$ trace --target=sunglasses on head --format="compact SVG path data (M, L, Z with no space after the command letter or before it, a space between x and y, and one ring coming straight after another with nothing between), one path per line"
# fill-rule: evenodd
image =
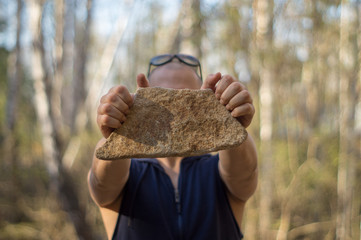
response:
M175 59L179 60L178 61L187 65L194 68L196 73L200 78L202 81L202 73L200 61L196 58L190 55L182 54L163 54L165 55L160 55L153 57L150 61L148 71L148 78L153 70L151 66L158 67L164 65L171 62Z

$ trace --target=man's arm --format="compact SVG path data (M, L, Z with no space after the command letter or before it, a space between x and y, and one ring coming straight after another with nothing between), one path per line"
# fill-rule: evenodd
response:
M112 160L112 161L97 159L94 153L92 166L88 174L88 184L90 193L95 203L99 206L108 237L110 240L115 228L122 199L122 193L129 176L129 171L131 160L127 159ZM109 136L113 130L120 127L125 120L130 108L133 104L133 97L125 86L120 85L110 89L108 93L101 98L97 113L97 121L99 129L104 137L97 143L96 150L105 142L105 138L109 137ZM147 87L150 85L143 74L139 74L137 77L137 81L138 87Z
M88 183L89 191L94 201L99 207L103 220L104 225L109 239L110 240L115 228L122 199L122 195L123 189L128 179L130 164L130 159L113 160L111 161L97 159L94 153L92 165L88 175ZM97 144L96 149L103 145L106 137L108 137L114 129L120 126L125 119L126 114L129 109L129 105L125 103L123 99L130 101L131 97L127 99L128 93L127 89L121 86L112 89L102 98L98 111L97 121L100 129L104 137Z
M227 150L220 151L219 154L220 159L219 164L219 168L220 174L222 179L226 185L228 190L233 196L242 201L246 202L250 196L251 197L255 190L257 185L258 170L257 165L257 155L255 145L253 140L250 134L245 141L238 147Z
M92 166L89 172L88 177L89 190L94 201L101 207L106 208L113 208L113 203L120 197L123 189L128 179L129 173L130 163L130 159L124 159L108 161L109 160L101 160L95 157L95 154L94 154ZM96 148L100 147L105 141L104 137L98 143ZM118 209L111 209L115 211L118 211ZM116 208L118 206L114 206Z
M88 175L88 184L90 193L95 203L99 206L105 228L109 239L110 239L114 231L122 198L122 192L129 175L130 159L108 161L97 159L94 154L92 165ZM101 98L97 113L97 122L100 130L104 138L99 141L96 147L96 149L102 145L113 130L121 126L122 122L126 121L126 116L134 100L125 86L118 86L113 88L105 95Z
M97 159L94 153L92 166L88 175L88 183L90 192L95 202L101 207L111 207L113 202L118 201L124 187L128 179L130 164L130 159L114 160L110 161ZM126 118L134 101L134 97L129 92L125 86L120 85L110 89L109 92L102 97L97 112L97 124L104 138L99 141L95 149L97 149L102 145L112 132L114 129L119 128ZM139 74L137 77L137 83L138 87L149 87L149 83L144 74Z
M226 150L220 151L219 154L220 159L219 164L219 170L222 179L226 185L229 192L235 199L245 203L254 192L257 185L258 170L257 169L257 156L255 144L250 134L245 141L238 147ZM232 116L236 118L243 126L247 128L251 124L255 110L254 109L252 97L243 84L232 77L228 75L223 76L219 73L209 75L202 86L202 89L209 88L213 90L218 100L230 111Z
M106 207L111 205L120 195L128 178L129 173L130 161L129 159L125 160L118 160L108 161L97 159L94 155L92 166L88 175L88 183L90 192L95 202L101 207ZM120 127L122 123L126 120L126 116L129 112L129 110L133 103L133 98L126 87L121 85L111 88L108 93L101 98L97 113L97 122L100 130L104 138L99 141L96 148L100 147L105 142L105 138L109 137L109 136L113 130Z
M115 228L122 199L122 193L129 176L130 159L125 159L109 161L97 159L94 154L92 166L88 175L88 181L89 191L94 201L99 207L108 238L110 240ZM100 147L105 142L104 138L99 141L96 148Z

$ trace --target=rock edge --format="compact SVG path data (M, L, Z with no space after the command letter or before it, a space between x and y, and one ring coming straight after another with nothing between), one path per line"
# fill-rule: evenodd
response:
M182 156L184 157L198 155L234 147L240 145L247 137L247 132L245 129L216 98L212 90L196 90L180 89L182 90L159 88L139 88L136 94L133 106L132 106L125 122L109 136L105 143L101 147L96 150L96 157L105 160L111 160L129 158L145 158L168 157Z

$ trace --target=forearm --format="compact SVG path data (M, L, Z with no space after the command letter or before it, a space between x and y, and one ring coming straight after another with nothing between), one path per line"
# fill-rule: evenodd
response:
M258 173L257 164L257 154L255 144L250 134L245 141L239 146L235 148L224 150L219 152L220 159L219 166L221 176L226 185L228 189L233 195L241 200L246 201L254 192L256 188L257 184Z
M91 195L96 203L101 206L106 206L110 204L116 200L120 195L128 179L129 173L130 163L130 159L114 160L110 161L106 160L100 160L94 156L92 166L89 172L88 177L88 183ZM104 143L105 139L103 139L98 142L96 149Z

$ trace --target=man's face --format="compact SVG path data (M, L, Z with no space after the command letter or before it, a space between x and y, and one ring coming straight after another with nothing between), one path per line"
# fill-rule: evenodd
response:
M201 85L202 85L201 81L195 72L192 68L179 62L174 61L165 65L158 67L154 69L149 78L150 86L153 87L159 87L177 89L200 89Z

